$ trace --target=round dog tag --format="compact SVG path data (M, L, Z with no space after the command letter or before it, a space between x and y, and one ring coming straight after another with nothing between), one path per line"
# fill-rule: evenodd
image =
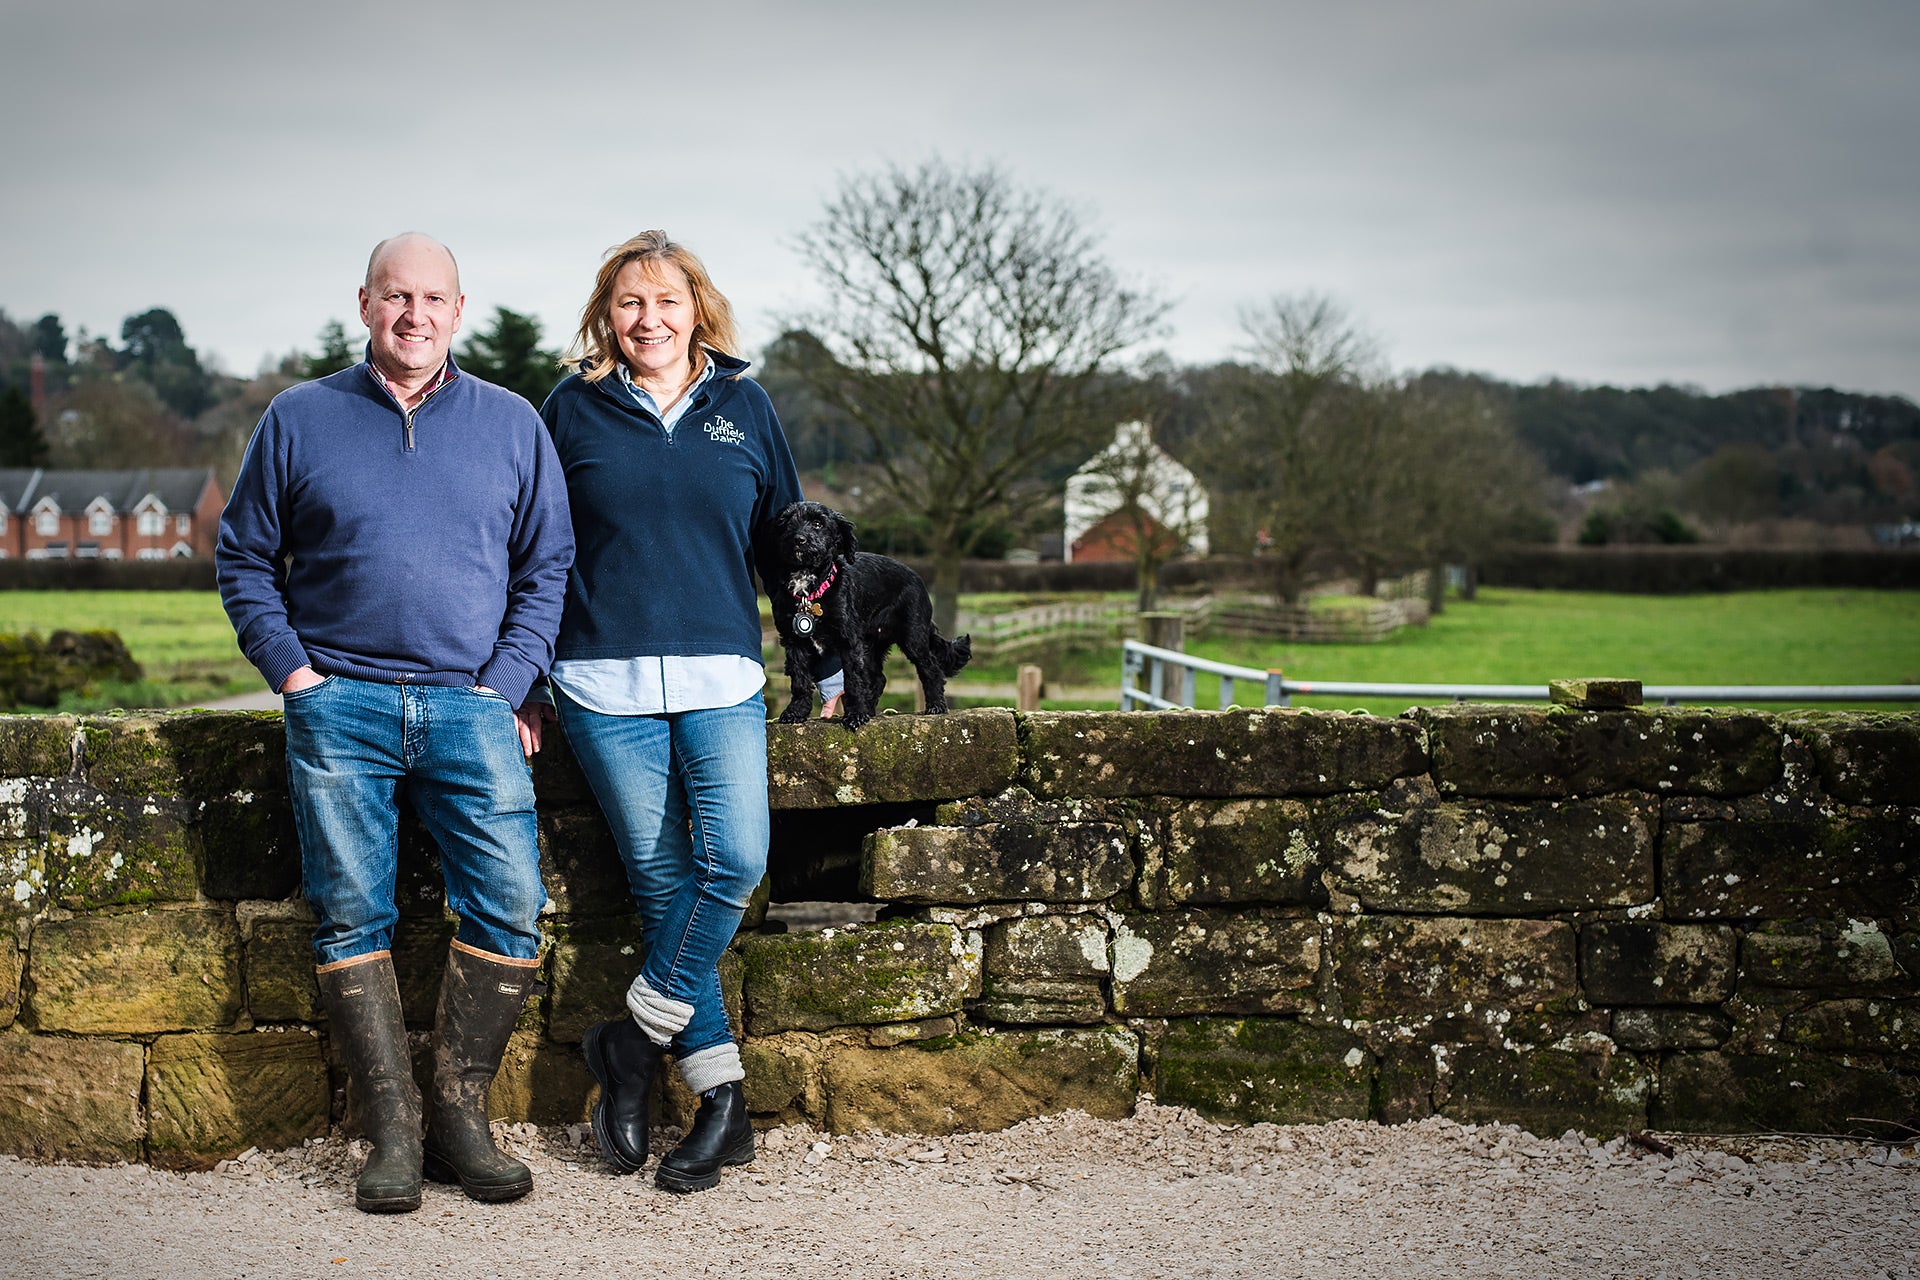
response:
M813 617L805 611L796 613L792 621L792 629L797 635L804 636L810 635L815 625Z

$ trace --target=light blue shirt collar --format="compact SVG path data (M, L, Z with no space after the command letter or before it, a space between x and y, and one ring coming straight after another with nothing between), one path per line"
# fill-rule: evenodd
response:
M663 412L654 397L634 380L624 361L615 361L616 372L623 385L641 407L660 419L665 430L670 434L691 403L698 388L713 377L717 368L716 362L709 356L703 355L702 369L670 409Z

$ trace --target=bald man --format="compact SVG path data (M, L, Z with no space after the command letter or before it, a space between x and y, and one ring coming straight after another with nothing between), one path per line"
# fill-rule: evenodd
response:
M461 1185L475 1200L511 1201L531 1189L531 1171L494 1147L485 1108L488 1090L539 963L536 916L544 904L528 758L537 747L537 716L519 709L550 663L574 547L564 482L548 433L527 400L458 370L449 352L464 302L452 253L426 236L409 232L376 246L359 293L359 314L370 334L362 364L280 393L253 435L222 521L216 559L223 600L244 652L284 701L289 788L301 847L304 890L317 916L314 947L318 986L373 1149L356 1183L356 1206L371 1213L417 1209L424 1176ZM406 799L439 846L448 905L460 917L439 999L424 1139L392 957L400 802Z

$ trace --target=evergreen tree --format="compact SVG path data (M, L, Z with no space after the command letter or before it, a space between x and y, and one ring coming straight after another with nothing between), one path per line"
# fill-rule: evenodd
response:
M462 370L520 394L538 408L561 376L558 353L539 347L543 329L537 318L497 306L491 326L472 335L456 359Z
M18 387L9 386L0 396L0 467L33 467L46 465L49 449L48 444L39 427L35 411Z
M316 379L352 367L360 359L348 343L342 322L337 319L329 319L317 336L320 348L316 355L304 357L301 369L302 376L308 379Z

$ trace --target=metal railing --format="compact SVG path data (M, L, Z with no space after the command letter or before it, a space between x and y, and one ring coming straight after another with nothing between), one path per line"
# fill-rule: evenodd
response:
M1221 677L1219 707L1237 706L1236 691L1242 685L1260 689L1261 706L1290 706L1293 694L1407 698L1431 701L1549 701L1547 684L1512 685L1304 681L1287 679L1280 671L1239 667L1129 640L1123 642L1120 710L1194 708L1197 674L1204 672ZM1641 691L1646 702L1667 705L1699 703L1920 702L1920 685L1828 685L1824 686L1648 685Z

